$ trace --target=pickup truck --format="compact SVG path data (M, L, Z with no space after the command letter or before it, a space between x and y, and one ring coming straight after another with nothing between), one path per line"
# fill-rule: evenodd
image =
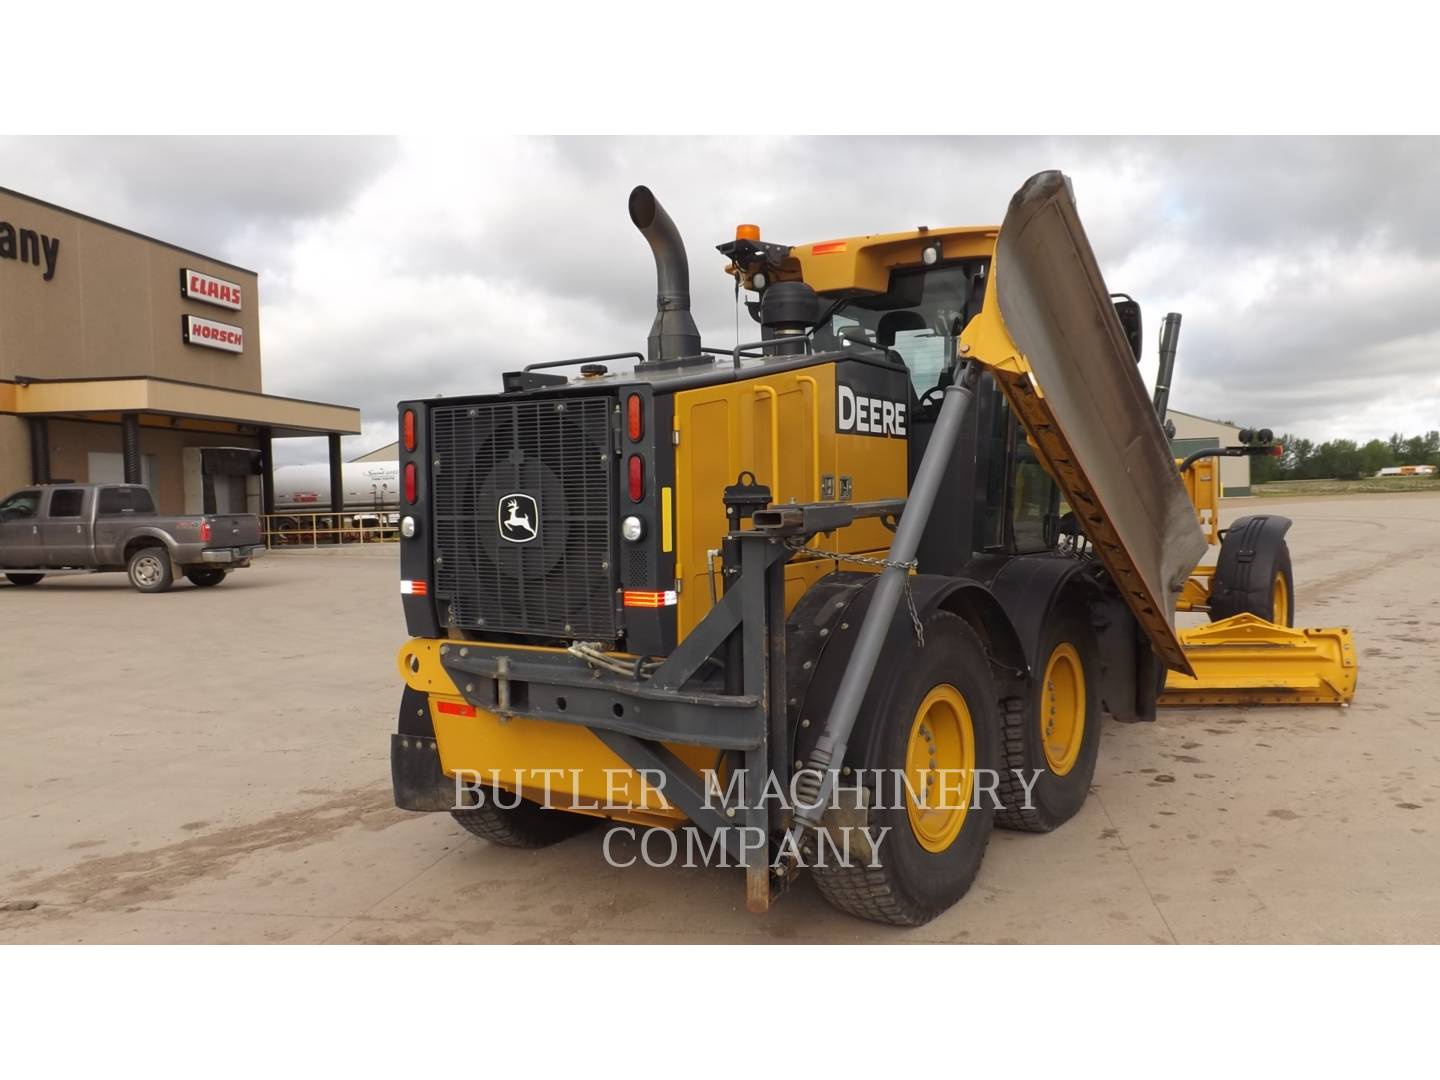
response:
M64 571L126 572L133 587L144 594L168 591L178 572L199 588L218 585L230 570L249 566L250 560L264 551L259 520L255 515L158 515L149 489L138 485L47 484L28 487L0 500L0 569L14 586L36 585L48 574Z

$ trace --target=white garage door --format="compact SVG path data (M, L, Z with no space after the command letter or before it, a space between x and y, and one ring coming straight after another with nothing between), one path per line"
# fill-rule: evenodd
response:
M97 452L93 451L88 453L88 483L111 484L125 483L123 454L115 452ZM143 454L141 458L142 470L142 483L153 492L154 488L155 454Z

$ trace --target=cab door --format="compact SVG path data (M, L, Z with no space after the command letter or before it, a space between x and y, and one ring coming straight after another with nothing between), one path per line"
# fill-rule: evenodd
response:
M47 565L51 567L84 567L92 564L93 558L89 520L93 491L78 487L59 487L48 490L48 501L41 522L42 543Z
M44 559L41 544L40 521L41 489L27 489L15 493L0 501L0 564L11 569L26 569L44 566Z

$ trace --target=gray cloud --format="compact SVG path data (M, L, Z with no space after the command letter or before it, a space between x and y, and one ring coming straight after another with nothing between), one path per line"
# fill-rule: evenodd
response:
M742 221L759 223L768 239L798 242L929 225L998 223L1013 191L1035 170L1057 167L1072 175L1082 215L1112 289L1133 293L1145 306L1151 346L1165 310L1186 314L1173 401L1177 408L1321 437L1367 437L1440 425L1436 351L1440 344L1440 207L1440 141L1429 139L1263 138L589 138L516 140L232 140L220 148L180 140L0 142L6 184L260 269L267 390L361 405L368 423L356 450L387 440L400 397L496 390L499 372L542 359L641 348L654 305L654 266L626 216L625 197L636 182L650 184L683 229L689 248L696 317L709 342L727 346L735 336L734 291L713 248Z
M9 186L106 220L257 269L269 268L294 223L325 216L343 206L396 157L397 141L387 137L355 138L279 135L197 139L183 136L81 136L0 140L0 160Z

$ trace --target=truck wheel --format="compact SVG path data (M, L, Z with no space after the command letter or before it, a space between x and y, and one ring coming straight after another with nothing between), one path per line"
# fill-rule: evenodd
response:
M1249 613L1278 625L1289 627L1294 626L1295 594L1291 556L1283 532L1267 524L1267 516L1257 516L1241 519L1226 532L1211 583L1209 608L1212 621L1218 621L1242 613Z
M590 828L598 819L589 816L545 808L523 798L514 809L501 808L490 803L450 812L457 823L474 835L498 845L515 848L540 848L555 844Z
M168 553L164 547L153 546L138 549L130 556L127 566L129 581L136 590L145 593L158 593L166 591L172 586L174 578L173 570Z
M210 587L220 584L226 578L226 571L220 568L200 567L185 570L185 577L194 585L198 587Z
M1077 814L1087 797L1097 761L1101 732L1096 641L1082 609L1058 608L1048 619L1040 649L1037 680L1028 700L1010 697L1004 704L1000 793L1004 808L996 812L996 824L1006 828L1034 832L1050 832ZM1022 781L1034 781L1028 796Z
M874 715L878 723L865 767L879 780L868 819L871 835L883 837L869 860L852 850L847 864L839 865L827 847L829 865L813 867L815 881L824 898L839 910L867 920L901 926L920 926L947 910L965 894L978 872L993 827L993 800L975 789L997 765L998 722L995 692L983 646L969 625L949 612L936 612L925 621L925 647L914 646L902 665L903 676L891 678ZM844 852L844 836L837 843Z
M22 587L27 586L32 586L39 583L45 575L37 573L6 573L6 577L13 585Z

